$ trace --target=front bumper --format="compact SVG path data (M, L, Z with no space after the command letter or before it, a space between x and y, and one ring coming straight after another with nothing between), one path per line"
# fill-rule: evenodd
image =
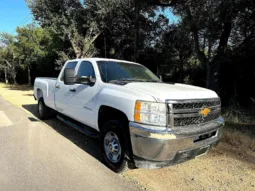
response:
M222 128L224 124L223 118L220 118L214 121L203 125L191 127L182 133L171 131L171 129L167 129L163 131L158 131L152 130L148 126L131 122L129 124L131 139L132 148L134 157L135 165L140 168L160 168L166 166L178 164L194 158L201 155L205 154L214 146L218 143L222 135Z

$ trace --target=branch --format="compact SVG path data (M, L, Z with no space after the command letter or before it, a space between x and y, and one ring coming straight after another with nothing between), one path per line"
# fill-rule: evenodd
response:
M71 34L69 32L67 36L69 41L70 42L75 53L77 58L79 58L80 57L80 53L75 44L71 38Z
M90 42L91 44L94 43L94 42L98 37L101 33L100 31L98 34L96 34Z
M11 68L11 64L5 59L0 59L4 61L5 61L7 65Z

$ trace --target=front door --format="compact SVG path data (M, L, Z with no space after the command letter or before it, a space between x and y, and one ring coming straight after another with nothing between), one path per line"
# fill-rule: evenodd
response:
M71 99L69 100L68 105L69 108L73 118L82 123L94 128L96 128L96 118L95 107L97 91L98 87L98 83L96 79L95 72L94 68L91 62L87 61L82 61L77 72L77 76L85 76L90 77L94 81L96 82L90 85L82 84L76 84L71 87L72 93Z

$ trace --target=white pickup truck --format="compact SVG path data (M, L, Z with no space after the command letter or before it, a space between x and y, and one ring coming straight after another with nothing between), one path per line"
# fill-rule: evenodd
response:
M174 83L164 83L147 68L139 64L131 62L110 59L92 58L87 59L79 59L67 61L64 66L57 79L45 78L36 78L34 88L34 95L36 100L38 100L38 108L39 118L45 119L56 114L59 119L89 136L94 137L99 137L103 159L108 167L116 172L122 171L125 167L152 168L159 168L170 165L174 165L205 154L214 146L218 143L222 134L222 127L224 124L224 119L220 117L221 111L221 102L216 93L210 90L194 86Z

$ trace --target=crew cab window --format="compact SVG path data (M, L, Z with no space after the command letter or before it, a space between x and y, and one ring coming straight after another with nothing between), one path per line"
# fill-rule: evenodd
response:
M69 62L66 66L65 68L74 69L75 69L78 62Z
M75 69L78 62L76 61L74 62L70 62L66 64L65 69L67 68L70 69ZM64 79L64 73L63 71L60 79L62 82Z
M87 61L83 61L80 65L77 75L80 76L86 76L90 77L95 78L95 74L94 69L91 63Z

